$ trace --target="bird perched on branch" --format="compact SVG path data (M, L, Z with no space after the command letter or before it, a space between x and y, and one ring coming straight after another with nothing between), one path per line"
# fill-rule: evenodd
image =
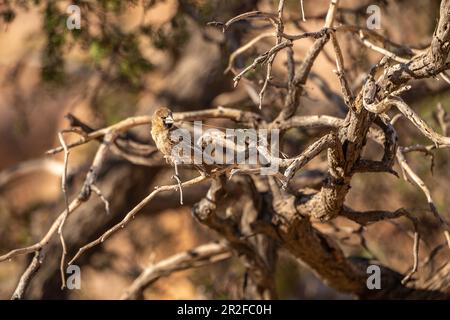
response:
M192 165L204 176L210 175L216 168L224 168L224 166L219 164L214 163L214 156L209 156L204 154L203 150L205 146L204 141L199 144L191 143L190 133L182 130L175 132L178 128L174 125L174 121L172 111L166 107L159 107L154 113L151 120L151 134L157 148L164 156L167 162L175 167L175 174L172 178L176 180L179 186L180 194L180 203L183 204L183 198L181 182L178 175L178 165L186 163ZM200 161L193 161L196 156L200 156ZM180 134L185 138L178 140ZM205 158L208 162L205 163Z
M151 122L152 126L151 130L151 134L154 141L158 150L163 154L167 162L175 166L175 174L173 177L177 182L179 187L180 195L180 204L183 204L183 195L182 191L181 182L178 175L178 163L176 158L175 160L172 153L175 143L172 139L171 135L171 131L174 127L174 121L171 110L165 107L160 107L153 114Z
M189 132L180 130L179 135L173 135L174 130L180 129L174 125L174 121L172 111L166 107L160 107L153 114L151 124L152 122L151 134L157 148L164 156L168 163L175 166L176 175L178 175L177 165L182 164L190 164L199 170L202 175L209 175L213 169L222 166L215 163L214 155L210 155L203 153L206 139L203 135L198 143L193 143ZM185 139L178 140L180 135L183 135ZM198 157L198 161L194 161L194 156ZM206 142L211 144L211 141Z
M154 141L158 149L164 156L169 163L173 162L172 155L172 149L176 143L171 139L171 131L174 127L174 121L171 110L165 107L159 107L154 113L152 117L151 123L152 125L151 130L151 134Z
M178 165L184 164L193 165L202 175L206 176L210 175L218 170L230 171L232 174L240 166L235 160L243 160L243 165L249 164L258 166L254 169L262 168L256 153L260 150L257 145L258 138L255 132L251 142L244 140L242 144L234 142L234 136L228 137L226 133L216 130L212 132L201 133L201 137L197 141L193 142L189 131L184 130L174 131L178 129L174 124L174 119L171 110L166 107L160 107L154 112L151 122L152 125L151 132L152 137L158 149L164 156L167 162L175 167L175 175L172 177L180 183L178 175ZM234 152L231 163L224 152L224 147L225 150ZM249 159L251 153L254 157L255 163L245 162ZM262 153L263 156L270 153ZM242 129L242 133L247 129ZM267 159L271 159L270 154Z

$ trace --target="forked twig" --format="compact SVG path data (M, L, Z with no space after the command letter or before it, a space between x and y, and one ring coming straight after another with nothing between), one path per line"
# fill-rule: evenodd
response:
M74 257L70 260L69 264L71 264L81 256L84 252L97 245L103 242L113 234L117 231L125 227L145 205L149 203L158 193L163 192L176 190L180 187L177 183L173 185L170 185L158 187L153 191L133 208L133 209L126 214L122 221L112 227L102 234L100 237L93 241L80 248ZM192 185L202 182L212 177L212 175L207 177L205 176L199 176L195 178L185 182L181 183L181 187L186 187Z

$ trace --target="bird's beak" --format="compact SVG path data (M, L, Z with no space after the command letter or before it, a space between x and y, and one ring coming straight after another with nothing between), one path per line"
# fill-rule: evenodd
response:
M170 116L167 116L164 120L165 125L169 127L173 125L174 121L173 117L171 116L173 115L168 115Z

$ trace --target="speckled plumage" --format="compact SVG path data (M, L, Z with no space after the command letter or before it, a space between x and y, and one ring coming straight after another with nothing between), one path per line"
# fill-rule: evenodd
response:
M173 152L175 146L180 143L187 143L184 141L173 141L171 135L173 130L177 130L177 127L173 125L173 119L171 110L166 107L160 107L153 113L151 124L152 124L151 133L153 139L158 149L164 156L169 164L174 165L176 161L179 164L186 164L186 162L182 161L182 154L174 156L172 152ZM199 170L203 174L208 174L215 168L224 166L222 165L212 164L214 158L204 154L203 153L204 144L199 145L191 143L187 148L192 150L191 157L196 152L204 157L208 157L209 165L204 163L198 164L194 164L193 157L189 163ZM178 152L181 152L184 148L177 148Z
M171 139L170 135L173 128L173 121L172 114L171 110L165 107L160 107L153 113L151 124L152 122L151 133L152 137L158 149L165 157L168 162L172 163L173 161L171 152L174 145L174 143Z

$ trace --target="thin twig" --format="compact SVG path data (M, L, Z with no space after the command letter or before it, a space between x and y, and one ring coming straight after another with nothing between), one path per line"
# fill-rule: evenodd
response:
M208 25L215 26L219 26L221 27L223 32L224 32L233 24L240 21L248 19L262 19L267 20L273 24L275 24L275 23L277 16L276 14L258 11L250 11L252 12L247 12L234 17L224 23L216 21L214 21L207 23Z
M120 299L124 300L128 299L132 299L140 295L144 289L162 277L167 276L175 272L188 269L196 268L215 263L228 259L232 256L230 250L225 244L215 243L211 243L209 244L205 244L185 252L179 253L163 260L155 264L152 264L145 268L142 272L124 292Z
M286 189L288 183L293 177L297 171L305 165L312 159L314 158L324 150L328 148L334 144L335 140L335 134L331 133L324 136L312 144L302 152L302 154L296 158L292 162L285 171L284 175L286 179L283 185L283 189Z
M268 32L266 33L259 34L259 35L252 39L244 45L240 47L231 53L229 58L229 62L227 67L224 73L226 73L229 71L234 69L233 66L234 62L239 55L240 55L255 45L256 43L265 38L272 37L276 37L277 34L273 32Z
M108 199L105 197L101 191L95 184L91 184L90 188L91 188L92 192L93 190L104 204L105 208L105 210L106 214L110 214L110 205Z
M174 174L173 176L171 177L177 181L177 182L180 195L180 205L183 205L183 196L182 185L181 181L179 177L178 169L178 165L177 161L174 161L175 176Z
M269 59L275 54L279 51L287 47L292 46L292 42L290 40L286 40L275 46L261 55L254 59L253 63L248 66L245 68L238 74L233 78L235 88L238 84L240 80L245 74L251 70L255 69L259 64L263 63Z
M404 102L401 98L397 97L391 97L388 101L392 104L396 106L402 114L412 122L422 133L424 135L432 141L438 146L450 146L450 137L446 137L439 134L434 131L426 122L421 119L419 115Z
M304 7L304 3L303 0L300 0L300 4L302 17L302 21L305 22L306 22Z
M93 241L80 248L76 254L71 260L68 264L71 264L81 256L84 252L97 245L103 242L113 234L117 231L125 227L145 205L149 203L158 193L163 192L177 190L179 187L178 183L173 185L170 185L157 187L146 197L140 202L130 211L126 214L122 221L112 227L102 234L100 237ZM181 186L185 187L199 183L205 181L213 176L200 176L182 183Z
M324 27L326 28L330 28L333 26L337 10L338 10L339 2L339 0L331 0L330 2L329 9L328 9L325 21L325 23Z
M342 53L335 33L333 31L331 34L331 38L336 58L336 65L337 69L335 72L340 82L341 88L342 93L346 104L349 108L353 108L354 99L354 95L350 88L347 80L345 76L344 67L344 61Z
M25 247L17 249L12 250L6 254L0 256L0 262L11 259L16 256L31 253L39 250L43 248L49 242L52 237L58 230L60 224L61 224L63 217L66 213L67 208L58 216L49 229L42 239L38 242L32 245ZM69 214L76 210L80 206L82 202L78 197L70 202L69 209Z
M64 213L60 224L58 228L58 232L60 240L62 247L62 253L60 263L60 271L62 284L61 285L61 289L64 289L66 284L65 281L65 257L67 253L67 250L63 233L63 228L66 220L69 213L69 199L67 191L67 184L66 180L69 156L70 151L68 149L63 136L63 132L59 132L58 135L59 140L64 150L64 169L61 181L61 184L64 197L65 205L66 209Z
M450 225L446 221L446 220L442 218L437 209L432 198L431 193L426 185L423 181L412 169L407 162L404 156L401 148L398 148L397 153L397 159L400 165L408 176L422 191L425 195L429 206L431 211L440 224L444 230L444 235L446 239L448 247L450 248L450 236L449 238Z
M44 255L40 249L36 251L34 256L31 262L25 271L22 275L16 288L14 292L11 297L11 300L18 300L23 299L25 293L33 277L39 269L42 264L44 259Z
M406 217L412 222L414 230L413 254L413 265L411 269L407 274L402 280L402 284L406 284L418 270L419 260L419 252L420 240L420 236L417 219L410 214L410 213L405 210L405 217Z

